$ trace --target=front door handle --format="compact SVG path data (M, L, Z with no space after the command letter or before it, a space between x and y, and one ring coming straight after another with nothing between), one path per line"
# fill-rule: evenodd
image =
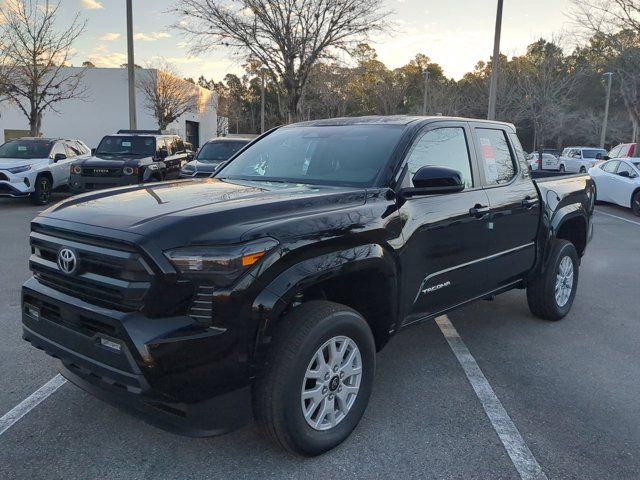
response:
M469 215L473 217L481 219L482 218L490 212L490 207L485 205L476 204L474 207L469 210Z
M521 203L523 208L530 209L534 207L538 205L538 201L537 197L533 198L529 196L526 196L522 201Z

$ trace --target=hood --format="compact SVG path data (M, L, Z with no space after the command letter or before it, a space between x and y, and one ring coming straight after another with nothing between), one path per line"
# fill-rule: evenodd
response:
M185 245L185 237L189 243L212 242L237 242L249 230L272 220L290 217L294 219L307 212L327 213L334 210L365 203L365 191L351 188L256 182L225 181L207 178L195 180L185 180L104 190L77 196L62 202L42 213L42 217L125 231L138 234L162 242L166 249L170 245Z
M152 157L132 156L123 156L101 155L99 156L93 156L80 162L79 164L85 167L108 168L118 168L126 166L136 166L143 162L146 163L152 160Z
M11 168L21 167L28 165L34 165L49 164L49 158L39 159L36 158L32 159L20 159L4 158L0 158L0 170L7 170Z

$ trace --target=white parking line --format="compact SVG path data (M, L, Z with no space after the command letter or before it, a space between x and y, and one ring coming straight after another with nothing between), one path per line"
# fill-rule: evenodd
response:
M611 217L630 223L640 226L640 222L638 222L631 220L615 215L607 213L601 211L596 209L595 212L604 215Z
M456 357L481 403L485 412L519 474L522 480L546 480L547 478L534 456L525 443L522 437L476 362L447 316L436 317L436 322Z
M0 435L4 434L7 430L58 389L68 381L58 373L57 375L50 380L15 407L3 416L0 419Z

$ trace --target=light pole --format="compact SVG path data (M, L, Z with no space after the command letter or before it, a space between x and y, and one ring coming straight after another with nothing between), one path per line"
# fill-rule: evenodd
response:
M132 16L132 0L127 0L126 4L127 28L127 43L128 61L127 65L128 75L129 110L129 126L132 131L137 129L135 91L135 80L134 57L133 31Z
M427 103L428 83L429 73L426 69L423 75L424 80L423 97L422 115L425 116L427 111Z
M608 116L610 100L611 89L612 83L612 78L613 72L607 72L602 75L608 77L606 96L605 105L604 115L601 133L600 142L600 148L604 148L606 137L606 132L608 120Z
M494 42L491 79L489 97L489 101L487 119L490 120L495 120L496 114L497 90L499 72L500 58L500 42L503 6L503 0L498 0L495 29Z
M265 74L264 69L261 69L261 102L260 125L260 134L264 133L265 125Z

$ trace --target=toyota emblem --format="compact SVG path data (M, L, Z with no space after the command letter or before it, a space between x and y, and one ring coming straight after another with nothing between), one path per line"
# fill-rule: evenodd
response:
M61 271L66 274L71 275L75 273L78 267L78 260L76 255L74 251L68 248L62 248L58 254L57 263Z

